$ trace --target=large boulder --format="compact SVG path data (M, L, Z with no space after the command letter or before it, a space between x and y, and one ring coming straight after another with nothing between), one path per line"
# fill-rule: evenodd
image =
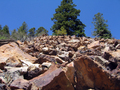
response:
M21 89L26 90L31 90L31 86L32 84L28 81L24 79L16 79L18 80L14 80L10 85L11 90Z
M22 60L29 61L33 63L38 59L36 57L32 57L32 56L22 51L15 42L11 42L11 43L3 45L0 47L0 62L3 63L7 62L5 61L7 60L11 57L14 56L12 57L16 57L16 59ZM3 65L4 65L5 64L3 64Z
M74 61L74 66L76 70L76 75L77 79L76 90L87 90L89 88L93 88L103 90L119 90L120 88L120 80L117 80L119 79L111 75L111 73L103 66L98 62L93 60L92 59L87 57L88 56L82 56L80 57L75 60ZM103 60L100 62L102 62L109 63Z
M47 71L43 74L39 76L34 78L31 80L30 81L32 84L33 82L35 86L42 90L74 90L74 89L71 83L70 82L67 78L64 71L63 72L61 68L57 68L56 65L52 65L48 71Z
M74 87L75 83L75 72L74 63L72 62L68 64L67 64L65 68L62 69L66 72L65 73L69 80L72 84Z

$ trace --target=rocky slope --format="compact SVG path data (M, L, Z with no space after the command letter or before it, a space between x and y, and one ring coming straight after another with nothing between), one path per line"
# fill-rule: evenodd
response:
M33 39L32 41L28 42L29 41L21 42L19 41L15 42L8 42L10 43L1 44L0 49L0 90L120 90L120 40L112 39L87 38L86 37L66 36L41 36Z

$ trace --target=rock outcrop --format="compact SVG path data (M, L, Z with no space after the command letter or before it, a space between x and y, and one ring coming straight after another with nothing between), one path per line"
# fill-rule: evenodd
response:
M30 41L21 42L19 41L13 42L15 41L4 43L2 43L0 47L0 90L120 90L120 40L112 39L89 38L85 37L67 36L39 36L41 37L37 37Z

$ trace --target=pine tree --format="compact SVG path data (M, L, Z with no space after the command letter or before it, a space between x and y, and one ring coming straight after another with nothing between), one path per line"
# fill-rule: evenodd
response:
M85 25L78 19L77 20L77 16L80 16L80 10L75 9L75 6L77 5L73 4L73 1L71 0L62 0L61 3L60 7L59 5L58 7L55 11L57 12L52 16L54 17L50 19L54 22L54 24L51 29L52 30L54 35L56 35L56 30L60 30L62 26L63 28L64 26L65 31L66 29L67 35L74 35L81 36L85 36L84 29Z
M0 32L2 30L2 26L0 24Z
M19 27L18 32L19 33L23 32L21 33L26 34L27 34L28 27L26 22L25 21L23 22L21 27Z
M10 35L9 30L9 28L6 24L3 28L3 30L0 24L0 39L9 39Z
M34 27L30 29L29 32L28 36L30 37L34 37L35 35L35 27Z
M47 35L48 35L48 31L43 27L39 27L37 31L36 29L36 36L40 36L44 34Z
M18 38L18 31L17 33L16 29L13 30L11 35L12 39L17 40Z
M3 34L8 35L10 35L9 31L9 27L6 25L5 25L2 30Z
M2 30L2 26L0 24L0 36L3 35Z
M94 15L93 22L92 22L94 25L95 32L94 30L93 35L101 38L106 38L104 39L108 38L112 38L110 37L112 36L110 30L109 32L108 27L107 23L106 25L107 21L106 19L105 21L102 15L104 14L98 13Z
M18 39L23 41L24 40L27 38L28 27L26 22L23 22L21 27L18 28Z

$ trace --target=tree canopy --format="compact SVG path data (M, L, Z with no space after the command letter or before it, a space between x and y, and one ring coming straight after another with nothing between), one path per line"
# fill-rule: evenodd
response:
M73 1L71 0L62 0L61 3L60 7L59 5L58 8L54 11L56 12L51 19L54 23L54 24L51 29L52 30L54 35L56 35L56 30L61 30L61 26L62 27L66 30L68 36L69 35L74 35L81 36L85 36L84 30L85 26L86 25L82 23L77 17L80 16L80 10L78 10L74 7L77 5L73 4Z
M40 36L44 34L48 35L48 31L43 27L39 27L36 31L36 36Z
M2 30L3 34L5 34L9 35L10 34L9 31L9 27L6 25L5 25Z
M34 27L30 29L29 28L29 32L28 36L33 37L35 36L35 27Z
M107 22L107 20L104 20L103 15L104 14L98 13L94 15L93 22L92 22L94 26L95 32L94 30L93 35L101 38L106 38L104 39L108 38L112 38L110 37L112 36L110 31L108 29L108 25L106 24Z
M26 22L25 21L21 24L23 25L19 27L18 30L18 39L25 39L27 37L28 27Z

